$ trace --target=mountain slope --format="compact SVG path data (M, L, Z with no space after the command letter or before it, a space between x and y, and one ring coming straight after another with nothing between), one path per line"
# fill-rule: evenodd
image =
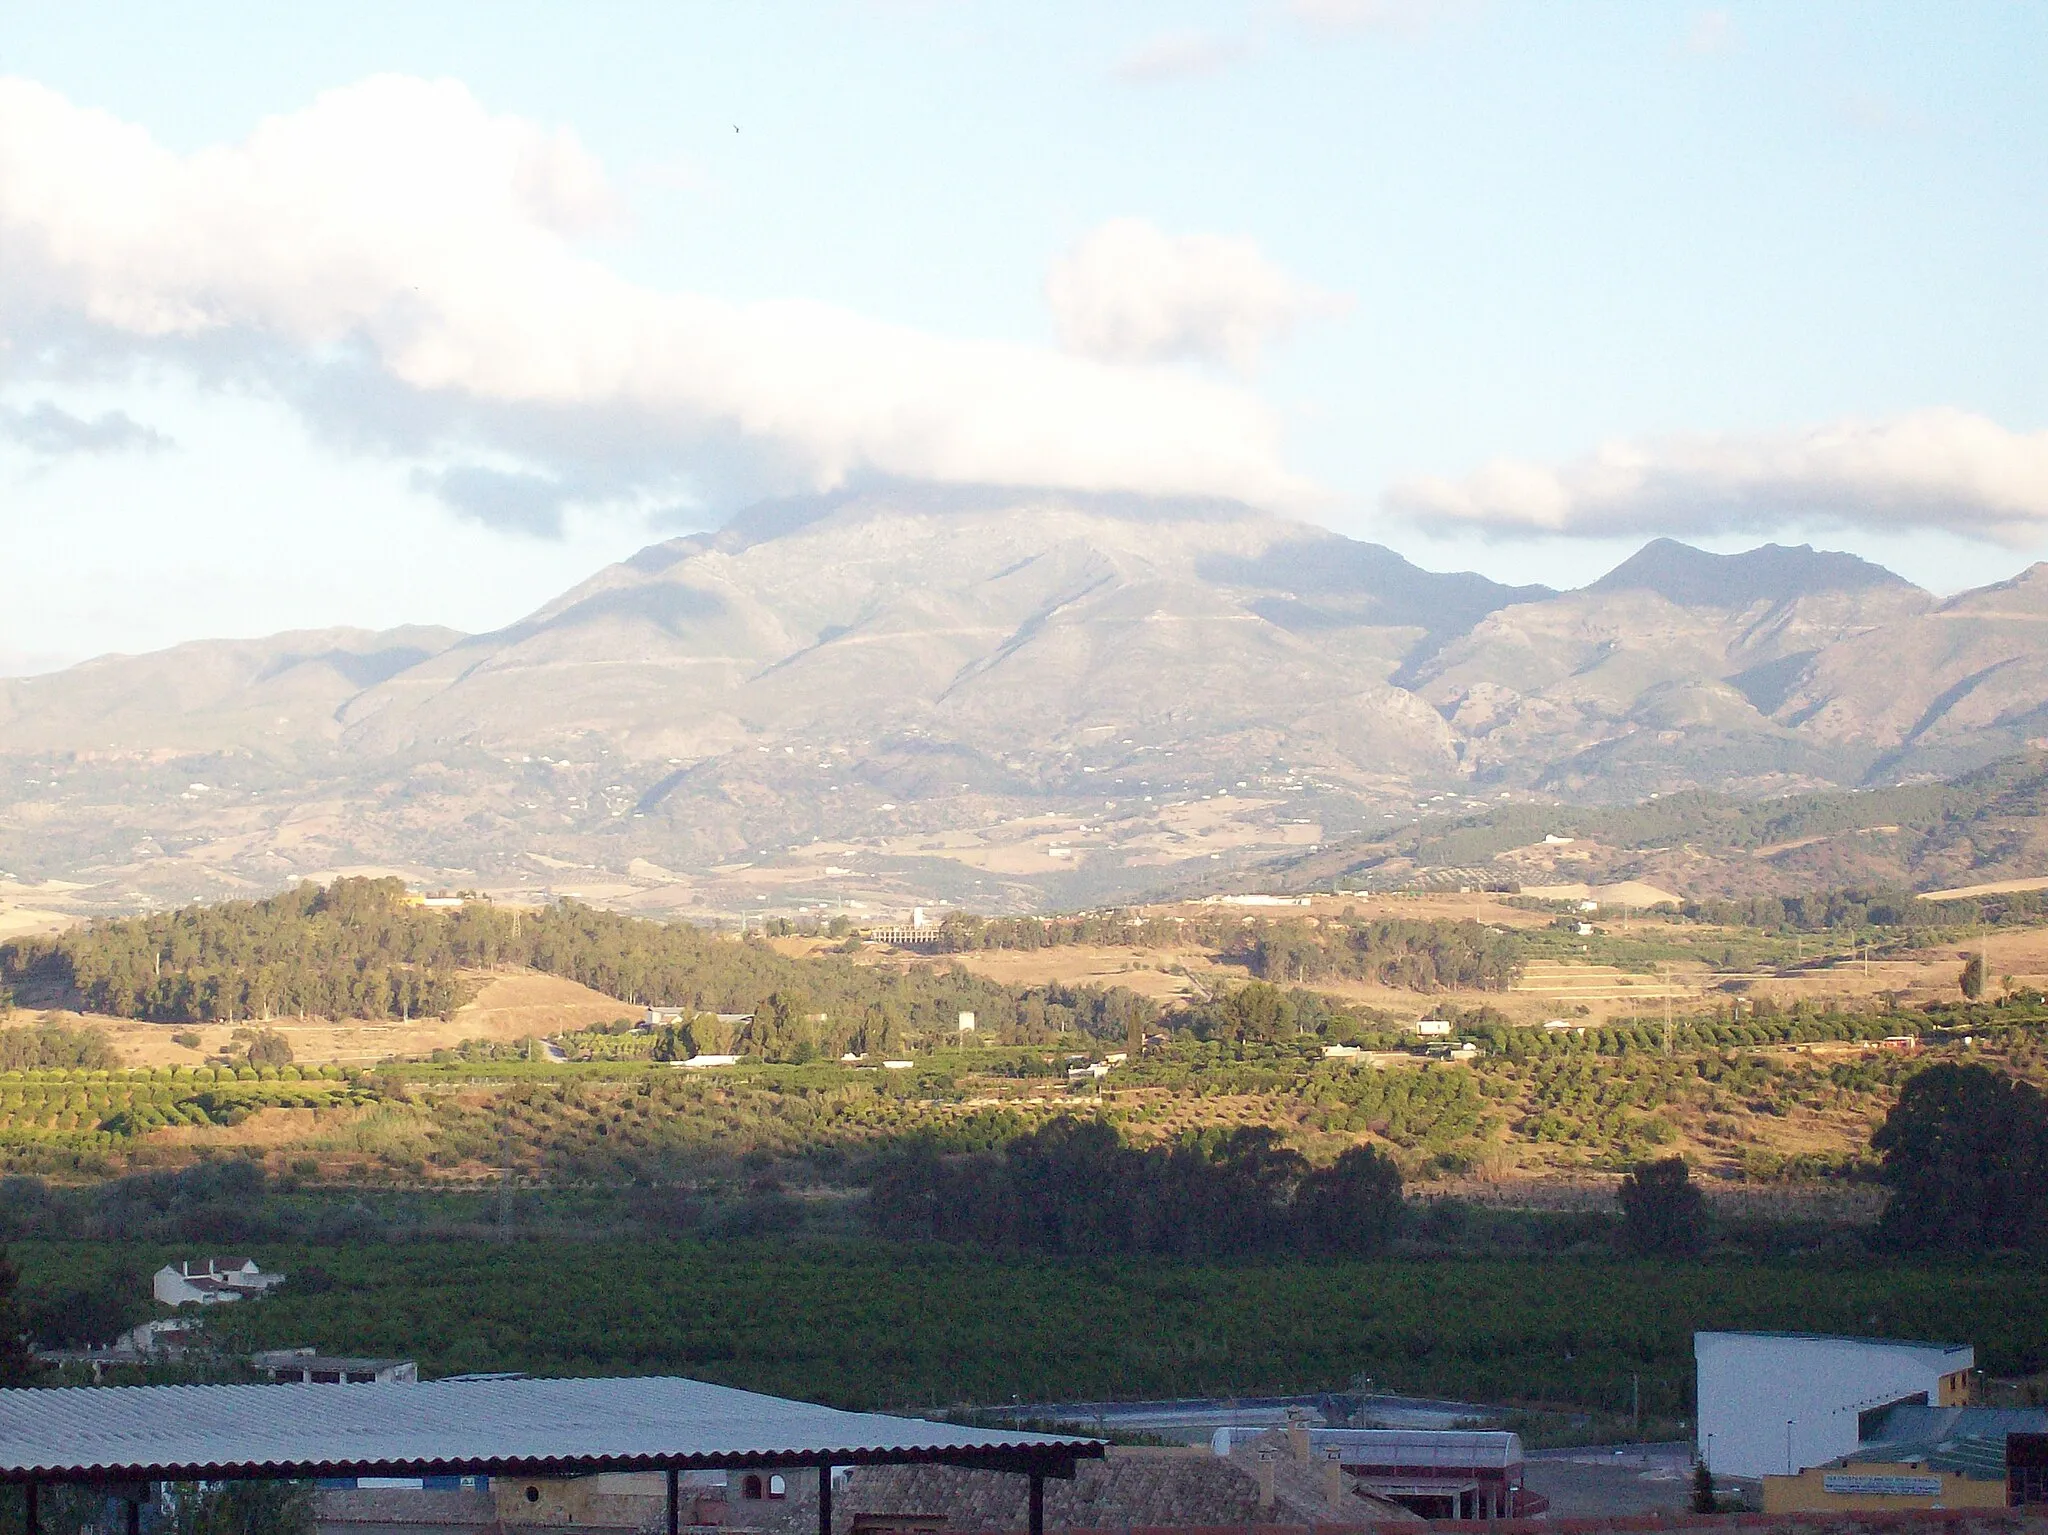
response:
M274 753L339 739L343 727L335 715L351 698L439 654L461 638L457 631L427 626L408 626L382 632L348 628L287 632L258 639L198 641L143 656L108 655L51 675L0 680L0 739L7 753L162 750L213 751L238 747Z
M1641 881L1694 896L1807 893L1841 888L1923 890L2040 877L2048 867L2048 752L2021 752L1945 782L1933 781L1861 791L1834 790L1761 801L1695 791L1624 807L1510 806L1478 816L1438 819L1393 836L1336 845L1284 865L1284 882L1336 881L1390 885L1447 881L1607 884Z
M1548 592L1422 572L1389 552L1228 505L1143 503L1066 495L988 503L897 494L847 498L804 518L783 506L768 537L748 518L716 536L677 540L597 575L510 630L473 638L353 700L345 713L350 744L378 753L463 741L493 750L599 731L633 759L704 757L765 732L832 738L943 731L987 754L1073 750L1091 733L1292 730L1308 714L1353 700L1363 712L1389 711L1383 748L1417 766L1450 750L1439 723L1384 690L1387 679L1436 623L1464 624L1509 600ZM1312 588L1288 580L1303 570L1319 578Z
M1565 593L1420 570L1390 550L1229 503L897 486L765 504L716 531L668 541L596 573L518 623L490 634L338 631L196 645L0 684L0 869L78 878L117 899L264 888L300 873L383 865L458 884L540 885L707 907L943 895L988 906L1101 900L1202 870L1216 874L1472 795L1621 801L1700 786L1749 796L1967 769L2041 736L2047 573L1943 602L1853 557L1771 546L1726 557L1659 540L1588 589Z
M1881 627L1918 619L1934 604L1926 592L1854 557L1772 546L1724 557L1659 539L1586 590L1496 611L1433 660L1416 679L1417 690L1442 710L1467 743L1465 763L1481 775L1511 772L1515 764L1539 764L1534 786L1568 797L1628 797L1704 783L1754 792L1861 779L1883 747L1867 734L1801 732L1786 707L1797 680L1816 657Z
M1585 590L1599 595L1638 590L1654 592L1681 607L1743 610L1759 603L1781 603L1824 593L1887 590L1903 594L1915 589L1896 574L1850 554L1768 544L1730 556L1700 550L1668 538L1657 538Z

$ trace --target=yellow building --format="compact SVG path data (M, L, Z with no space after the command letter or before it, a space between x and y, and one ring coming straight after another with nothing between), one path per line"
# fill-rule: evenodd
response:
M1795 1476L1767 1476L1763 1478L1763 1512L1770 1514L1829 1511L1876 1512L1921 1509L1982 1509L2007 1507L2007 1486L2003 1476L1995 1480L1929 1468L1922 1464L1872 1462L1810 1468Z

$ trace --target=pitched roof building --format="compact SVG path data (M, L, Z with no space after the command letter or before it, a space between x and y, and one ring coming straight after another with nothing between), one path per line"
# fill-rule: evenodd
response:
M153 1275L153 1297L161 1304L176 1306L194 1303L204 1305L238 1300L247 1296L259 1296L286 1279L284 1274L263 1272L255 1260L245 1257L210 1257L167 1264Z

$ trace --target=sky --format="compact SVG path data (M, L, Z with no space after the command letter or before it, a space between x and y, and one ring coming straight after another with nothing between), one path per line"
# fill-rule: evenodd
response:
M810 4L47 5L0 3L0 676L208 637L338 625L498 627L646 542L719 523L752 500L886 478L1232 496L1393 546L1424 565L1575 587L1661 534L1728 551L1771 539L1856 551L1943 593L2006 578L2048 554L2048 15L2039 3L1554 4L1500 0L1295 0L1119 7L856 0Z

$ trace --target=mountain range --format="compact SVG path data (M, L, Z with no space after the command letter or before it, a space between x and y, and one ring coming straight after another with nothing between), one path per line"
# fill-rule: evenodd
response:
M654 544L495 633L328 630L183 645L0 682L0 869L114 905L232 893L344 868L395 868L425 882L562 892L680 911L933 899L1001 908L1106 899L1482 803L1625 802L1696 788L1747 798L1955 775L2048 738L2048 566L1944 601L1855 556L1773 545L1726 557L1659 539L1587 588L1566 592L1422 570L1389 549L1231 503L895 486L758 506L719 530Z

